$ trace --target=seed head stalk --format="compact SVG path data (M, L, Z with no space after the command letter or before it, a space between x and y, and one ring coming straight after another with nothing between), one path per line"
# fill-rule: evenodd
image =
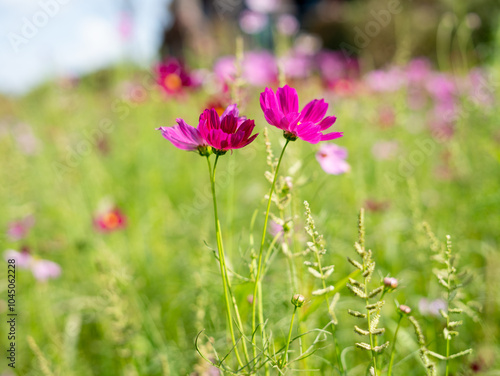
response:
M263 230L258 260L258 264L255 279L252 307L252 336L253 354L255 358L257 355L257 351L255 331L256 329L256 317L257 301L259 301L258 307L259 311L259 321L263 322L262 293L261 279L262 259L269 215L272 200L272 196L274 191L281 163L284 153L289 142L288 138L281 152L275 172L269 195ZM262 330L262 337L264 343L265 341L265 333L263 328Z
M217 203L215 189L215 176L216 168L219 156L217 155L212 169L208 155L207 160L209 170L213 200L216 236L220 268L222 280L227 313L227 317L231 338L235 353L239 366L243 368L244 366L240 356L234 332L230 302L229 294L232 294L229 281L225 259L219 218L218 215ZM234 298L232 300L233 304L241 331L243 330L239 313ZM243 341L244 353L248 362L248 355L245 341Z

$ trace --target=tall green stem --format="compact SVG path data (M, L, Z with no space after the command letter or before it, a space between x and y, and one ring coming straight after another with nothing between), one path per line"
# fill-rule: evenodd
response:
M389 366L387 376L391 376L392 372L393 365L395 354L396 342L398 333L403 316L401 313L394 336L392 348L391 353Z
M272 197L276 183L282 159L286 148L290 140L287 140L283 148L278 161L269 195L263 230L258 260L258 264L255 279L252 307L252 334L253 354L255 358L257 355L257 351L255 331L256 329L256 316L257 300L259 300L259 319L262 324L263 318L262 301L262 294L258 294L259 290L261 293L261 281L262 259L269 215L272 199ZM262 333L263 342L265 340L265 334L263 328Z
M220 269L223 285L224 294L226 306L228 323L232 342L237 360L240 367L244 367L238 350L233 326L231 309L229 295L229 290L227 272L221 234L220 223L218 213L215 189L215 176L216 168L219 156L217 154L213 169L212 170L209 158L207 156L207 160L210 176L213 200L216 236L219 259Z
M293 329L294 319L296 314L297 308L295 305L291 321L289 330L288 337L285 350L281 363L281 368L285 366L287 362L287 356L290 342Z

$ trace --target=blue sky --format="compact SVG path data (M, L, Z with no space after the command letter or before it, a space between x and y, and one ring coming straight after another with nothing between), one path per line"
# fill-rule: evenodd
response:
M94 0L0 0L0 93L16 95L21 95L45 81L58 76L71 76L83 74L105 66L125 60L133 60L140 64L149 64L156 56L163 28L172 21L166 6L171 0ZM133 9L132 18L133 26L130 39L126 41L120 34L119 27L127 2Z

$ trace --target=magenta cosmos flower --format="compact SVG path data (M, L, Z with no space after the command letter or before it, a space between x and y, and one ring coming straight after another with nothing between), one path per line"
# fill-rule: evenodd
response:
M325 134L321 133L333 125L336 120L335 116L325 116L328 109L328 105L323 99L319 100L316 99L310 102L299 112L298 96L296 90L286 85L282 88L278 88L275 95L272 89L266 88L260 97L260 103L266 119L268 123L275 126L284 131L284 137L290 141L294 141L298 138L313 144L323 141L331 140L342 137L342 132L333 132Z
M170 141L173 145L182 150L197 151L203 156L209 156L213 148L214 153L220 155L224 154L229 150L241 148L249 144L256 138L258 134L251 135L255 125L253 120L249 120L244 117L240 117L236 103L227 107L220 116L216 108L207 109L200 115L198 127L196 128L189 125L182 119L177 119L178 125L171 127L161 127L156 129L161 130L163 137Z
M242 148L254 141L258 134L251 135L255 126L254 121L239 116L239 112L236 103L227 107L224 113L220 117L214 108L205 110L200 116L198 128L199 132L203 138L213 149L215 154L222 155L229 150Z
M160 127L156 129L161 131L163 137L170 141L177 148L190 151L198 151L201 155L206 156L210 154L208 144L202 136L199 130L189 125L182 119L179 118L175 121L179 124L172 127Z

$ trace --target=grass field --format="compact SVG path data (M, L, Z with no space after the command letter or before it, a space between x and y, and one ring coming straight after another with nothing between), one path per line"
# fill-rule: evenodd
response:
M0 98L0 152L3 167L0 171L0 228L7 230L10 222L32 215L36 222L23 240L13 240L1 235L2 250L28 247L33 257L59 263L62 275L44 282L34 278L30 270L16 269L16 369L8 368L4 347L7 343L7 262L1 269L2 375L213 375L219 373L198 355L193 342L200 331L201 350L216 360L209 337L220 355L231 350L218 263L213 252L216 247L209 176L203 157L174 148L155 128L172 125L179 116L194 126L210 97L201 91L166 99L150 81L147 73L128 66L85 77L74 88L51 83L20 99ZM303 201L308 200L319 233L324 235L327 252L323 261L336 267L330 278L338 293L336 337L348 375L365 375L370 365L370 353L354 347L362 338L353 331L359 320L346 314L348 309L362 310L364 305L345 286L346 278L355 270L346 257L356 258L357 218L360 207L365 207L366 247L371 249L377 265L373 280L389 276L398 278L398 288L385 298L380 325L386 328L383 341L392 341L398 320L395 300L412 308L412 314L423 327L428 350L445 355L446 343L442 333L447 321L424 310L422 298L433 301L445 295L432 270L440 267L422 224L425 220L441 243L450 234L458 272L468 271L457 297L464 310L460 335L451 341L451 354L472 348L474 353L450 361L450 375L499 374L500 266L499 252L500 200L499 178L500 144L499 114L496 108L500 67L498 59L487 66L487 89L494 98L491 106L478 105L471 94L460 95L461 109L453 120L453 132L447 137L437 137L428 126L429 108L408 109L405 88L392 93L340 95L324 91L318 79L292 83L299 93L301 105L314 98L325 98L338 119L334 127L345 136L333 142L347 149L351 172L333 176L324 172L314 157L319 147L299 140L288 146L280 174L292 177L291 202L282 213L293 220L290 249L297 254L305 249L307 239ZM263 175L267 167L263 129L267 126L275 157L284 143L282 132L266 123L257 98L264 87L243 87L245 102L239 105L244 115L255 120L259 136L252 145L219 158L217 196L229 269L247 277L251 258L250 236L259 242L270 184ZM294 335L327 325L329 318L321 298L312 295L319 282L308 273L304 257L287 258L278 245L263 281L265 317L276 351L285 343L293 308L289 301L295 292L307 298L297 317ZM425 375L414 328L406 318L400 322L393 375ZM332 343L328 338L310 358L292 364L287 371L337 375ZM112 201L127 219L124 228L109 232L97 232L93 222L100 205L105 199ZM252 283L233 277L233 289L245 326L250 324ZM126 100L122 83L135 79L141 88L141 101ZM387 149L388 142L395 147L388 155L378 156L374 148ZM379 356L386 372L391 347ZM309 346L317 334L306 335L301 346ZM436 359L438 374L444 374L445 362ZM379 120L386 109L393 111L388 122ZM299 351L297 340L290 345L291 355ZM235 359L231 353L226 365L235 369ZM279 374L275 367L269 374Z

